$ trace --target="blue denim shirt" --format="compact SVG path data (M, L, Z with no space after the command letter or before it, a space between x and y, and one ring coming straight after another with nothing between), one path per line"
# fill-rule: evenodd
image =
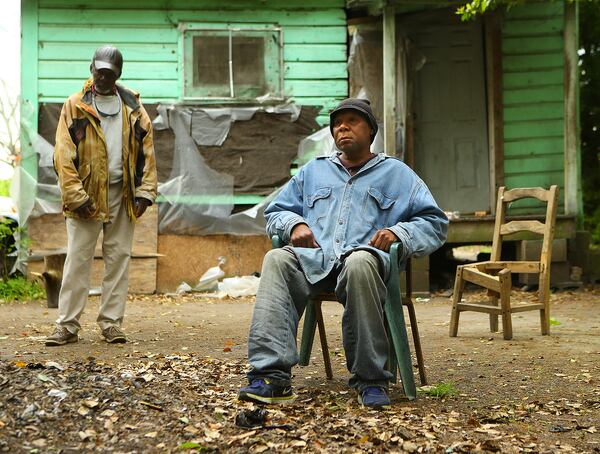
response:
M313 284L326 277L345 256L356 249L366 249L375 252L381 260L387 280L390 267L389 254L367 244L378 229L388 228L398 237L402 245L401 262L412 256L418 257L428 255L443 245L447 237L448 219L436 203L425 183L406 165L398 159L381 154L372 159L352 177L335 154L314 159L301 168L298 174L293 177L265 210L268 236L278 235L284 242L289 243L292 229L300 223L306 223L312 231L320 248L293 247L307 280Z

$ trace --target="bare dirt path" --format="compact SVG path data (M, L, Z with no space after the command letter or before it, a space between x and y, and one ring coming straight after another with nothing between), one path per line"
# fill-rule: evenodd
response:
M357 404L355 394L345 386L348 378L341 346L341 307L334 302L323 305L335 375L332 381L325 380L320 349L315 345L311 366L295 369L295 387L299 397L293 405L269 410L270 423L287 425L285 429L253 430L235 427L235 414L253 406L235 401L236 391L244 382L247 331L252 313L253 300L210 300L191 297L131 296L125 326L131 341L119 347L102 342L95 321L98 299L92 298L84 315L80 343L49 349L42 342L57 314L39 302L0 304L0 452L81 452L96 449L106 452L168 452L197 451L254 452L274 451L381 452L600 452L600 290L585 290L552 294L552 316L557 322L550 336L540 336L537 313L519 313L513 320L514 340L503 341L501 333L489 333L487 318L482 314L462 314L458 338L448 338L449 300L441 297L416 304L430 384L452 381L457 393L443 399L422 395L414 403L404 400L400 386L392 386L393 409L382 412L366 411ZM515 291L516 300L530 300L533 295Z

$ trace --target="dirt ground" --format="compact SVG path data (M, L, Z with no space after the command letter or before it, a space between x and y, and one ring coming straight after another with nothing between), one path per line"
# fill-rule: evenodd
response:
M42 342L57 314L41 302L0 304L0 452L203 452L294 452L298 451L355 452L600 452L600 289L554 292L551 299L553 323L551 336L540 336L538 313L517 313L513 319L514 339L504 342L501 333L490 333L485 314L462 313L458 338L449 338L450 299L438 297L416 303L429 384L453 383L457 392L442 399L422 393L416 401L406 401L398 384L391 387L393 409L381 412L364 410L356 402L356 394L345 385L349 377L341 347L341 305L326 302L324 314L335 378L326 381L321 353L316 342L310 367L296 367L294 385L299 398L292 404L267 410L271 429L247 429L235 426L235 415L254 406L236 401L236 391L245 381L246 336L253 308L253 299L213 300L192 297L131 296L124 325L131 342L114 346L102 342L95 321L99 299L93 296L83 317L80 343L47 349ZM531 300L534 294L514 291L515 301ZM480 294L467 293L466 300L478 298Z

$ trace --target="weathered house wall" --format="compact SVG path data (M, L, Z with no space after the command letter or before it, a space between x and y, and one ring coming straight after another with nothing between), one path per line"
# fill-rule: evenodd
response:
M239 24L247 23L276 24L282 26L284 47L284 88L287 96L293 96L299 105L321 105L327 111L336 100L347 95L346 51L346 20L343 0L280 0L215 2L210 0L150 0L142 2L129 0L109 0L81 6L81 2L70 0L23 0L27 6L24 11L38 16L29 20L32 25L37 22L37 30L23 30L24 47L37 47L37 66L30 61L23 63L29 79L37 80L37 87L23 87L25 91L35 89L34 93L26 93L28 97L39 102L62 102L66 96L81 88L81 82L89 76L89 62L94 49L105 43L114 44L122 50L125 60L122 82L140 92L147 103L153 103L179 100L182 92L180 37L178 26L180 22Z

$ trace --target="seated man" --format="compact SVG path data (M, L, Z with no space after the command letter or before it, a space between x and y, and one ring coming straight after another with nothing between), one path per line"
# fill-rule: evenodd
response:
M296 345L297 327L308 300L321 291L335 289L335 293L344 307L342 322L343 342L348 368L352 375L349 384L358 391L358 400L363 405L376 408L389 406L387 387L392 374L385 369L389 346L384 323L383 305L386 294L386 282L390 269L389 248L395 242L401 243L401 260L430 254L445 242L448 222L422 180L400 160L383 154L372 154L370 148L378 128L368 101L356 99L345 99L330 113L330 128L339 152L328 157L318 157L301 168L266 209L267 234L279 236L289 246L269 251L265 257L248 342L248 354L251 367L248 377L250 384L239 391L239 399L264 403L283 403L295 399L291 386L291 369L299 360Z

